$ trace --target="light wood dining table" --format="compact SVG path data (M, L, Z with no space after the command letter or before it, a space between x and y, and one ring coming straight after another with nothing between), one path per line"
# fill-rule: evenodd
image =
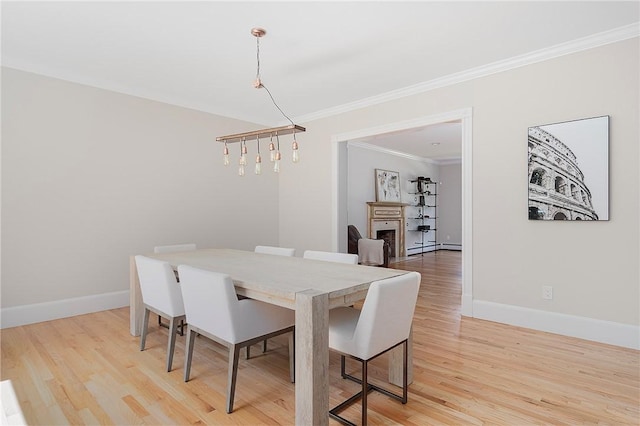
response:
M409 273L403 270L321 261L227 249L202 249L186 252L147 255L150 257L166 261L175 269L181 264L223 273L230 275L236 288L237 294L295 310L296 379L295 390L295 424L300 425L328 425L329 396L328 369L329 364L328 331L329 309L340 306L348 306L365 298L371 282ZM130 262L130 333L135 336L140 335L143 315L143 307L135 259L132 255ZM402 382L402 356L397 353L390 356L390 382L400 386Z

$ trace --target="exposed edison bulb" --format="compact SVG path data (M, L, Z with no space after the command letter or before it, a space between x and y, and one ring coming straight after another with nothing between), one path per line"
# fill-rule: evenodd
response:
M277 173L280 171L280 165L281 155L280 151L276 151L275 155L274 166L273 171Z
M273 142L270 142L269 146L270 156L270 161L273 162L275 161L276 152L275 150L275 146Z
M256 157L255 166L255 174L260 175L261 173L261 155L258 153Z
M226 167L227 166L230 164L229 155L229 150L225 141L225 145L223 151L223 163Z
M239 177L240 176L244 176L245 174L245 168L244 164L240 164L238 170Z
M244 141L243 139L240 143L240 148L241 152L239 160L239 165L242 166L246 165L246 154L247 152L246 145L244 145ZM239 172L240 175L244 175L244 169L242 173Z
M296 140L294 138L292 145L292 160L294 163L298 163L300 159L299 158L299 153L298 144Z

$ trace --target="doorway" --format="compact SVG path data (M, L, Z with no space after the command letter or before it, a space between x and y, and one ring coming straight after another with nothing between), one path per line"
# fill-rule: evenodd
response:
M333 187L332 196L332 243L334 251L346 251L346 232L348 221L348 202L349 198L347 181L348 171L348 159L347 142L406 131L414 131L425 127L448 122L457 121L461 122L462 148L462 243L464 249L462 255L462 279L463 285L462 292L461 311L463 316L473 316L472 307L473 296L472 275L472 160L471 151L472 139L472 108L463 109L375 127L357 130L352 132L333 135L332 140L332 183Z

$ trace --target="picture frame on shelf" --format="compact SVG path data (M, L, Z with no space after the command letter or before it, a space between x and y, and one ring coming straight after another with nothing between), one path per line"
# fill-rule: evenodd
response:
M376 201L379 202L401 202L401 188L399 172L380 169L375 169L375 179Z

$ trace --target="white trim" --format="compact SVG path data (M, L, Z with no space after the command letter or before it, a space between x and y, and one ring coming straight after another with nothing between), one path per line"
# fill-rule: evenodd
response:
M462 118L462 199L462 245L464 249L462 252L462 282L461 313L465 316L473 316L473 283L472 279L473 275L473 232L472 228L473 220L473 179L472 162L473 158L472 147L472 111L470 107Z
M384 93L353 102L322 110L312 113L294 117L294 121L302 123L325 118L410 96L502 72L590 49L604 45L626 40L640 35L640 26L637 22L626 26L588 36L500 61L495 62L403 88Z
M343 142L375 136L383 134L413 129L446 122L458 120L471 115L471 108L463 108L457 110L411 119L353 131L339 134L333 135L331 139L333 143L339 142Z
M415 155L393 150L388 148L373 145L369 143L356 141L349 141L347 145L382 153L412 160L414 160L431 164L438 164L438 162L434 160L427 158Z
M462 232L462 244L464 248L462 252L462 302L461 313L465 316L473 316L473 284L472 255L473 251L472 238L472 220L473 216L472 207L472 159L472 108L464 108L458 110L377 126L339 134L332 135L331 139L332 147L332 157L331 172L332 176L331 215L332 250L337 251L338 247L338 187L339 183L338 174L338 144L390 132L402 131L455 120L461 120L462 136L462 211L463 215Z
M460 244L453 244L441 243L440 245L440 249L442 250L461 251L462 251L462 245Z
M481 319L563 335L639 350L640 346L640 326L565 314L479 300L474 300L473 305L474 317Z
M129 306L130 302L129 297L129 290L94 295L41 303L11 307L0 309L0 328L7 328L80 315L112 309Z
M441 165L461 164L462 162L461 157L449 157L432 159L432 158L423 157L398 151L392 149L374 145L370 143L357 141L349 141L348 145L370 150L407 159L423 162L428 164Z
M473 310L472 308L473 304L473 300L472 295L468 295L463 293L462 295L461 306L461 315L465 317L473 317L472 312L473 314Z

